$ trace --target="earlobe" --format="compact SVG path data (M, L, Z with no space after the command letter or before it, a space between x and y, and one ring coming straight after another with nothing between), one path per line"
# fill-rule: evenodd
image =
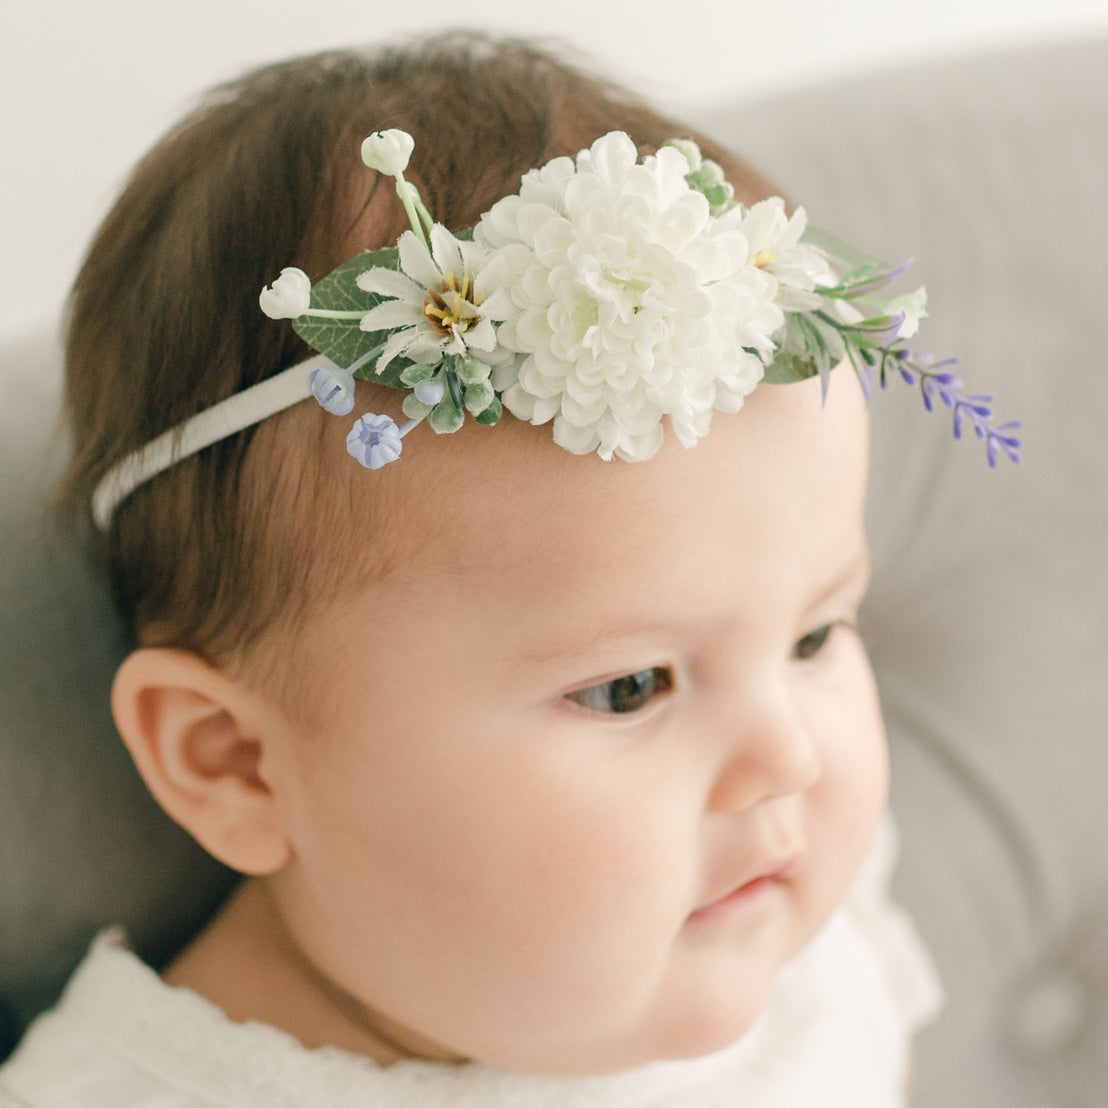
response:
M270 721L259 698L191 652L143 647L126 658L117 672L112 692L112 707L118 729L150 791L165 811L217 859L246 874L269 874L281 868L290 858L290 848L280 828L272 790L264 772Z

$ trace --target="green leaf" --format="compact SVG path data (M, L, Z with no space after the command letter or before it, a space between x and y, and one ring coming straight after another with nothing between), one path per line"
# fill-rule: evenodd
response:
M376 266L395 269L398 262L398 252L395 247L364 252L354 257L312 286L312 307L367 312L385 298L358 288L356 281L359 275ZM389 332L362 332L359 319L339 320L302 316L292 322L294 330L313 349L329 358L341 367L348 367L389 338ZM354 376L375 381L396 388L404 388L399 376L410 363L407 359L396 358L383 374L378 376L372 363L357 370Z
M808 341L817 343L826 356L830 365L837 365L846 354L846 345L840 324L832 318L821 313L805 314L806 331L813 337Z
M476 383L466 385L464 391L466 409L475 414L485 410L495 398L495 393L489 381L481 381Z
M726 183L710 186L704 190L704 194L709 203L711 214L715 215L722 214L732 199L733 191L730 185Z
M845 263L850 269L850 277L854 277L857 270L867 266L872 267L872 272L891 268L854 244L820 228L809 225L805 230L801 238L801 242L817 247L832 257Z
M765 370L763 381L772 384L788 384L797 383L817 375L820 370L818 336L813 336L806 324L806 313L786 313L786 331L779 350Z
M478 413L475 418L478 423L483 425L490 426L496 424L501 417L503 410L503 405L501 399L494 395L492 403L484 410Z
M428 421L433 430L439 434L456 432L464 423L464 413L454 405L449 393L431 411Z
M797 383L818 375L818 365L808 356L780 351L766 368L763 381L769 384L790 384Z
M846 328L853 343L860 347L867 348L881 348L896 342L895 334L890 335L890 331L897 322L898 317L890 315L869 318L850 325Z
M400 375L400 380L404 386L413 387L418 384L431 379L438 370L439 366L423 363L415 363L407 366Z
M464 385L473 385L488 381L491 370L487 364L475 358L469 357L461 357L456 360L455 365L458 378Z
M861 286L871 285L875 279L889 270L875 262L868 262L848 272L837 285L829 287L821 286L818 291L825 296L840 298L849 298L848 294Z
M404 399L402 403L402 409L404 414L410 419L414 419L418 420L426 418L432 410L432 406L425 403L417 398L414 393L409 393Z

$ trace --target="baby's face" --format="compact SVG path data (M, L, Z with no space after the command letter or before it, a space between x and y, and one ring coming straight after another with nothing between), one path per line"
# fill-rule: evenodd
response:
M868 428L860 389L838 370L823 411L817 383L758 389L738 415L717 415L709 436L691 452L672 441L653 459L639 465L570 456L551 445L547 427L468 428L452 440L413 435L399 464L360 480L396 482L414 555L358 598L316 616L307 635L321 646L309 678L328 689L328 710L278 748L269 769L294 859L272 885L295 941L368 1023L388 1027L390 1037L517 1070L564 1073L605 1071L723 1048L751 1026L779 969L814 935L840 901L869 843L887 794L884 738L870 667L853 624L869 569L862 518Z

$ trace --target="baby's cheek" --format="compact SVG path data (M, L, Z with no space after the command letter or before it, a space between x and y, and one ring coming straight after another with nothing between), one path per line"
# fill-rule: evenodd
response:
M845 881L852 879L854 871L869 849L878 823L887 806L889 782L888 757L883 733L876 730L867 735L858 737L855 744L834 767L828 779L828 789L823 801L829 826L834 829L833 834L837 852L842 859Z
M867 659L861 653L850 670L844 698L847 711L828 751L828 787L838 793L845 820L856 836L867 846L877 822L887 803L889 783L889 763L887 742L874 679Z

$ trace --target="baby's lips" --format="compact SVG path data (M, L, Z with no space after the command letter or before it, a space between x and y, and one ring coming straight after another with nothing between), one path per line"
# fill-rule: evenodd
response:
M783 882L793 878L801 866L806 852L804 848L797 848L786 853L778 854L761 862L738 879L716 887L716 891L702 902L690 915L690 919L698 917L733 897L746 891L752 891L759 882Z

